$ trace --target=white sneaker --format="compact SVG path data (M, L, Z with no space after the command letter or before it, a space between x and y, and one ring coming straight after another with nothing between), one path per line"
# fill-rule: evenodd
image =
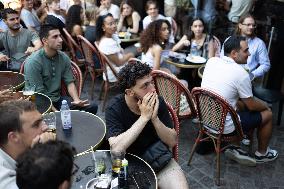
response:
M248 155L248 153L244 151L239 147L235 146L231 146L225 150L225 156L241 164L249 166L256 166L256 160Z
M255 153L255 158L257 163L263 163L275 160L278 156L278 152L275 150L269 148L269 146L266 154L267 155L257 155L257 153Z

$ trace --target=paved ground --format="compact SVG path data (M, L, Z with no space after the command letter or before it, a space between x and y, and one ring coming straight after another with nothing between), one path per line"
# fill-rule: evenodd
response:
M252 189L256 188L267 189L277 189L284 188L284 119L284 115L282 115L282 123L280 126L274 125L273 135L270 144L272 148L278 150L279 156L276 161L264 164L260 164L255 167L247 167L236 163L228 159L222 153L221 158L221 186L216 186L214 182L214 176L216 164L215 161L215 154L206 155L202 156L195 153L192 161L191 166L187 166L190 151L193 145L194 140L197 133L197 127L189 120L185 120L181 123L181 127L179 141L179 163L185 172L189 185L191 189L218 189L240 189ZM100 104L102 102L98 100L101 80L99 80L95 85L95 101ZM87 98L90 84L90 80L87 80L82 93L82 98ZM98 116L104 118L104 114L99 107ZM258 142L254 141L254 149L256 146ZM272 112L277 112L276 107ZM276 123L275 119L273 123Z

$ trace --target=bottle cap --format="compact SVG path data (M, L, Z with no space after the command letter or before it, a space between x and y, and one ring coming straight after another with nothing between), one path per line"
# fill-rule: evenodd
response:
M67 101L66 100L62 100L62 104L67 104Z
M123 166L128 166L128 160L125 159L125 157L122 161L122 166L125 167Z

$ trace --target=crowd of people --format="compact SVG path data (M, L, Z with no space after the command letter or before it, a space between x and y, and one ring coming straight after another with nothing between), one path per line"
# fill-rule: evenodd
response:
M0 70L24 71L25 79L25 87L36 86L35 91L45 94L52 100L52 111L59 110L63 100L67 100L70 107L96 114L99 106L94 102L81 99L76 88L75 80L72 74L71 60L62 49L64 45L65 29L77 43L77 35L83 35L103 54L118 74L114 75L109 66L106 67L106 73L109 82L117 82L121 90L109 103L105 113L107 131L106 135L110 148L116 151L126 151L141 156L155 144L161 143L171 150L177 143L177 133L174 129L165 100L157 94L151 74L151 70L162 70L177 78L181 77L186 80L183 84L188 88L188 83L192 83L198 78L192 77L195 71L184 77L179 69L164 62L164 56L168 56L168 52L190 51L194 45L202 56L208 59L203 75L202 81L197 85L212 90L226 99L234 109L238 111L244 133L256 128L257 132L258 147L254 157L250 156L236 144L226 149L225 155L241 164L253 166L257 163L263 163L275 160L278 156L278 152L268 146L272 133L272 111L267 105L253 98L252 88L254 80L265 75L270 70L270 61L264 41L257 37L255 32L256 22L253 16L249 13L253 5L253 1L228 0L223 2L224 7L228 12L228 20L236 26L235 33L227 37L223 44L219 40L208 27L214 25L216 20L215 0L191 1L195 10L186 33L177 40L176 33L178 29L173 16L175 12L175 1L165 1L165 12L167 16L159 14L159 4L154 0L148 0L145 7L146 17L142 18L136 10L131 0L122 0L120 6L113 4L111 0L100 0L97 5L93 3L86 7L80 0L75 0L72 6L68 0L47 0L37 7L32 0L22 0L22 10L7 8L2 10L0 25ZM3 101L9 97L6 90L0 92L0 188L14 189L47 188L70 188L72 172L74 165L74 148L61 141L55 141L55 135L46 131L48 126L43 122L42 115L37 111L33 103L23 99ZM170 158L168 162L156 172L159 188L189 188L190 186L181 167L174 159ZM140 46L133 52L122 48L118 32L129 32L140 36ZM234 133L235 128L228 114L225 124L224 134ZM61 96L62 82L66 85L68 96ZM98 57L94 57L95 62L101 61ZM139 61L129 61L137 57ZM106 81L106 74L102 77ZM53 177L47 181L46 177ZM58 176L54 177L56 171Z

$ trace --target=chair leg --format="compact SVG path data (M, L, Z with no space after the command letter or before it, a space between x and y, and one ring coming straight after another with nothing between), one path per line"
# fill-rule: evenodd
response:
M109 87L108 83L106 82L105 81L104 90L104 94L103 101L102 112L106 111L105 110L105 106L107 98Z
M93 101L94 93L94 86L96 77L94 73L90 73L92 81L91 84L90 88L91 92L90 90L91 94L91 98Z
M188 167L190 165L193 155L194 155L197 144L199 143L201 138L203 137L203 133L200 131L199 130L199 134L195 142L195 144L194 144L191 152L190 155L188 162Z
M103 80L101 87L99 98L99 100L102 100L102 96L105 91L104 90L105 81Z
M277 125L280 125L281 124L281 120L283 108L283 100L280 100L279 102L278 115L277 121Z
M216 162L217 160L216 164L217 162L217 183L216 181L217 186L220 186L220 143L221 143L218 139L217 144L217 149L216 150L217 158Z

